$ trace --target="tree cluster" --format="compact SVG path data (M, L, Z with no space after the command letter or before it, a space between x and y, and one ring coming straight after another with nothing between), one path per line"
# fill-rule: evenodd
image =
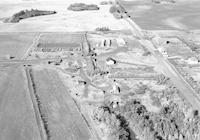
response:
M111 30L107 27L99 27L94 30L104 32L110 31Z
M20 20L32 17L46 15L56 14L56 11L44 11L36 9L35 10L33 9L29 10L21 10L20 12L16 13L10 18L5 19L4 23L5 22L9 22L14 23L21 21Z
M140 83L135 90L135 93L138 94L145 94L148 89L149 91L149 87L147 85Z
M118 6L113 5L112 7L111 5L109 12L110 10L111 15L112 13L113 15L116 19L120 19L123 18L123 13L122 9Z
M161 75L156 76L156 80L159 85L167 84L169 82L170 78L167 77L163 74L159 74Z
M71 4L68 8L68 10L77 11L93 10L99 10L99 7L98 6L94 4L90 4L78 3L73 3L75 4Z
M99 3L102 5L111 5L115 3L111 1L110 1L103 1Z
M130 140L130 133L128 127L127 129L127 124L125 120L119 115L117 115L110 110L109 107L105 106L100 106L96 108L93 113L93 119L96 123L100 125L104 125L105 126L104 133L108 139L115 140Z
M190 120L190 121L185 122L185 117L184 113L180 110L177 104L173 103L171 103L167 106L162 107L161 111L158 113L152 113L147 111L144 105L142 105L139 100L135 100L127 102L124 106L123 106L118 110L120 110L120 114L123 114L125 118L129 122L130 126L139 138L145 140L187 140L191 139L195 140L199 140L200 126L200 121L199 117L195 117L195 118Z
M153 3L157 3L157 4L165 2L166 3L176 3L176 1L174 0L152 0Z

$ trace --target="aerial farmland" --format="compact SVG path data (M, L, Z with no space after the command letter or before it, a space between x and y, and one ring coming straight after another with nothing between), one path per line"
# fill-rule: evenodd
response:
M199 2L195 0L188 1L184 0L96 0L48 0L6 0L1 0L0 5L0 140L200 140L200 34L198 16L199 18Z

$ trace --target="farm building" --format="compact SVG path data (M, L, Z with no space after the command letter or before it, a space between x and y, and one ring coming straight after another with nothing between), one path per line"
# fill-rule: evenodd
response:
M105 38L107 39L102 39L101 41L101 45L99 46L104 47L111 47L112 43L112 39L111 39Z
M168 55L165 49L166 48L161 47L157 49L159 50L158 51L161 53L162 53L163 56L168 57Z
M126 45L126 43L124 39L122 38L118 38L116 39L118 46L120 46L121 47Z
M112 65L116 64L116 60L112 59L114 58L108 57L106 60L106 64L108 65Z

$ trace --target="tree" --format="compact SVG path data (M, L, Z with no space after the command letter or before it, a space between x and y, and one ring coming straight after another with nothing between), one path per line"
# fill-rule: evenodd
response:
M117 7L115 6L111 6L109 10L110 13L115 13L117 11Z
M107 129L106 135L107 133L107 137L112 138L115 140L129 140L130 138L130 133L128 129L125 121L121 116L117 115L110 110L109 107L105 106L100 106L96 108L93 113L93 119L100 124L104 124L107 128L106 131Z

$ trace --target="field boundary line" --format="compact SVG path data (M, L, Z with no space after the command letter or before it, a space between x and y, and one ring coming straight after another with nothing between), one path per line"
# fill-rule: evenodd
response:
M47 140L47 136L45 130L45 129L41 116L38 105L36 99L35 95L34 94L33 84L30 76L30 69L26 67L25 69L28 85L29 93L31 98L32 104L34 109L35 117L39 131L40 132L41 140Z
M28 56L31 50L35 48L39 41L39 40L43 34L41 32L38 36L37 34L36 36L33 40L33 42L29 47L28 49L22 57L21 60L25 60Z
M88 121L84 115L81 111L81 110L78 106L77 101L76 103L75 99L72 98L74 97L71 97L73 102L74 102L75 106L75 107L80 114L81 118L82 119L84 123L87 127L90 133L95 139L96 140L98 140L97 136L95 135L93 131L95 130L92 130L92 125L91 127ZM69 96L71 96L70 93Z

